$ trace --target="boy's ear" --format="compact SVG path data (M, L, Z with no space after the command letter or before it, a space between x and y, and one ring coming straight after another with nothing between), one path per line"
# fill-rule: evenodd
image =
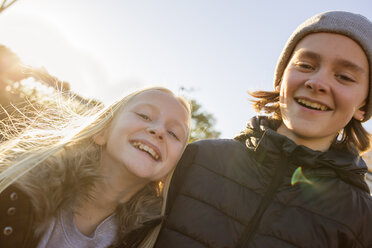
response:
M359 107L354 113L353 118L360 121L363 121L365 116L366 110L365 111L366 107L366 103L364 100L361 105Z
M106 144L107 140L107 133L108 133L106 129L99 132L99 133L93 136L93 138L94 142L98 145L102 145L101 146Z

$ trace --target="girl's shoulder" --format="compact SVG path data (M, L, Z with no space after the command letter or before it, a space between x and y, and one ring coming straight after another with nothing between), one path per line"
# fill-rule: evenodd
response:
M33 242L29 239L32 238L31 233L33 229L34 217L34 211L31 202L30 197L18 187L15 185L11 185L2 192L0 194L0 217L1 221L0 228L1 228L0 233L0 247L18 247L22 244Z

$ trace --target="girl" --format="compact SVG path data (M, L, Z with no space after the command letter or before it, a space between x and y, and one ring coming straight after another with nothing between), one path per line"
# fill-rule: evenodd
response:
M167 191L167 180L163 190L160 183L173 169L180 157L188 141L190 126L190 106L184 99L177 97L170 91L164 88L154 87L130 94L111 106L96 113L55 116L51 114L42 117L49 120L33 122L21 135L11 138L0 146L1 161L0 190L0 247L138 247L141 242L143 247L150 247L151 241L156 238L158 225L161 220L161 202Z
M265 111L271 116L259 116L252 119L246 130L233 140L217 140L196 142L188 146L175 172L168 201L166 222L155 247L266 247L372 247L372 199L367 185L364 179L367 167L360 155L370 147L370 136L362 126L372 115L371 87L372 81L372 23L361 15L340 11L331 11L314 16L301 24L289 39L278 62L275 74L275 92L251 92L257 99L254 105L256 109Z

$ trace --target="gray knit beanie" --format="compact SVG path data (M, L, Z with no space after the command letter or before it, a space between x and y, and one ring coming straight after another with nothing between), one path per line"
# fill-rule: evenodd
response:
M363 121L367 121L372 115L372 69L372 22L365 17L361 15L343 11L331 11L329 12L321 13L310 18L300 25L292 34L288 40L278 60L274 77L274 87L279 84L292 53L299 41L307 35L312 33L325 32L340 34L347 36L357 42L363 49L368 59L369 65L369 80L370 84L369 88L368 103L367 110Z

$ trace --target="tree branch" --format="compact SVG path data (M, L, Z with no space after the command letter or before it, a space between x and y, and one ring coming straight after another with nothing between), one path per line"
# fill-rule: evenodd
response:
M7 0L3 0L3 1L0 7L0 13L2 12L16 2L18 0L13 0L9 3L6 5Z

